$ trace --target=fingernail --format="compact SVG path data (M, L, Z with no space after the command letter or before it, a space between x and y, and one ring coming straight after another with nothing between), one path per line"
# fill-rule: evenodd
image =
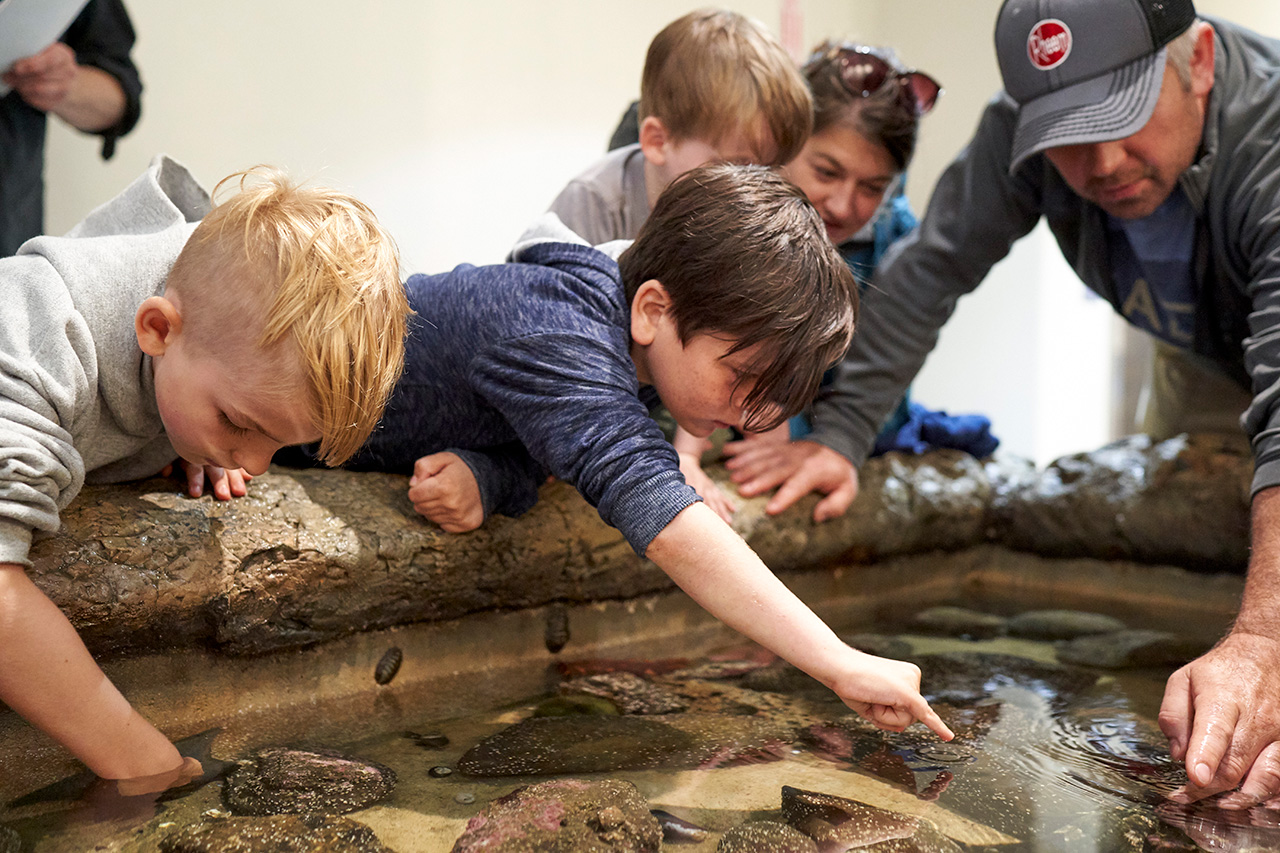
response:
M1202 786L1208 785L1212 780L1213 776L1211 768L1205 763L1201 762L1196 765L1194 769L1194 778L1197 783Z

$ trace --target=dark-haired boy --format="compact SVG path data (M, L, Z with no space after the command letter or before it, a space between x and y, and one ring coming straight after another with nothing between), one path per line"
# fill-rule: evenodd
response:
M823 222L799 190L764 167L710 166L693 170L666 189L635 242L615 262L548 216L543 233L517 247L513 263L410 278L406 286L414 310L404 372L379 429L354 461L354 467L413 472L409 493L418 512L452 532L474 529L492 512L517 516L532 506L547 472L574 485L627 540L713 615L830 686L850 706L884 728L899 730L919 718L945 738L951 734L918 692L920 670L911 664L871 657L848 647L775 577L736 533L699 499L680 473L676 453L646 409L658 397L683 428L702 437L719 427L767 428L782 422L811 399L823 372L846 349L855 318L856 288L849 271L826 237Z

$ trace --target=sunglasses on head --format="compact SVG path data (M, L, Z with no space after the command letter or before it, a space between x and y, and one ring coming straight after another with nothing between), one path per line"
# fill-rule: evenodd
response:
M849 94L866 97L879 90L892 79L899 83L900 96L914 109L917 116L923 115L932 109L942 91L940 84L927 74L916 70L900 71L868 47L843 47L834 49L831 55L838 63L840 80Z

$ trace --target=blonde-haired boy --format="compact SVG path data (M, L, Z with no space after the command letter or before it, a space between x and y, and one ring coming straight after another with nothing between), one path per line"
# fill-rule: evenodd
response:
M650 42L642 75L639 114L639 142L613 151L568 184L549 208L566 225L590 244L635 238L661 192L680 174L711 161L778 166L795 158L807 139L812 125L812 100L806 83L781 45L760 23L730 10L704 9L686 15L669 24Z
M99 208L65 237L37 237L0 263L0 395L0 700L56 739L102 778L132 780L121 793L161 790L200 771L129 705L93 661L68 620L25 574L33 531L56 531L59 513L86 482L112 482L151 476L180 457L189 470L209 474L227 498L227 477L263 473L277 448L319 440L325 460L336 465L357 449L375 425L401 369L408 306L399 278L397 251L368 208L339 192L295 186L279 173L257 170L239 176L241 192L209 212L210 199L183 167L162 156L121 195Z

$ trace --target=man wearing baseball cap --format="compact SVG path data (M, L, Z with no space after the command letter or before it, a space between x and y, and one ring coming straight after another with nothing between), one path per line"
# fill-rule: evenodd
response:
M895 246L875 275L851 349L838 368L835 388L815 405L806 456L779 462L770 476L791 503L807 490L831 491L866 458L879 426L921 366L959 297L973 290L1014 243L1045 218L1065 257L1085 283L1196 373L1192 394L1173 394L1191 415L1233 405L1255 447L1252 560L1240 613L1232 630L1216 648L1172 675L1159 718L1176 760L1185 761L1191 783L1175 798L1194 799L1239 787L1218 804L1241 809L1280 794L1280 375L1280 44L1227 21L1197 19L1191 0L1006 0L997 19L995 42L1005 90L988 104L973 140L941 177L918 231ZM1175 432L1195 422L1184 419L1170 424Z

